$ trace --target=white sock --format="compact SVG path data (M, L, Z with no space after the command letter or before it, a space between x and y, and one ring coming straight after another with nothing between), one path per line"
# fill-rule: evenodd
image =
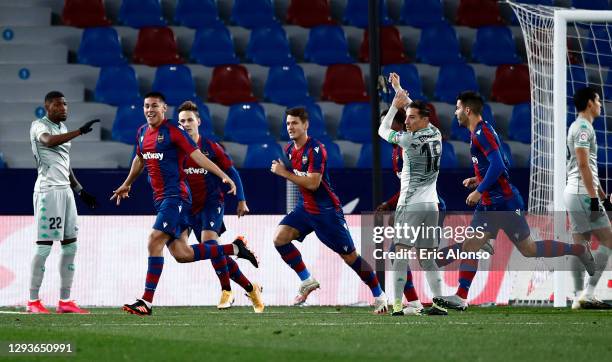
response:
M596 270L593 276L588 279L586 296L592 296L597 285L607 264L609 256L612 254L612 249L609 248L602 244L600 244L598 249L594 256Z
M69 300L71 292L71 286L72 286L75 269L74 263L77 247L76 241L71 243L61 246L61 255L59 264L60 278L61 282L60 293L60 299L65 300Z
M51 251L51 245L46 245L36 244L36 252L33 258L31 266L30 294L30 300L35 301L39 299L39 291L43 280L45 269L45 262Z
M421 266L425 272L425 277L432 292L433 296L442 296L442 280L441 275L439 269L437 265L433 259L425 259L420 261Z
M393 266L393 280L394 296L394 300L399 299L401 303L405 286L406 285L408 264L408 260L404 259L395 259Z

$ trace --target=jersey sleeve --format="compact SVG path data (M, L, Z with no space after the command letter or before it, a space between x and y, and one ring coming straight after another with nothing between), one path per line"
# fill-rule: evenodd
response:
M581 124L575 131L572 135L574 146L576 148L590 148L592 143L594 142L594 134L593 130L589 128L586 124Z
M136 137L136 141L135 154L139 156L140 157L142 157L142 151L141 146L144 129L144 127L140 127L137 132Z
M499 149L499 146L493 133L487 126L483 126L480 131L476 133L473 137L477 142L477 144L486 157L490 154L490 153Z
M208 141L211 149L214 154L213 162L214 162L224 171L228 171L233 165L232 159L225 151L217 142Z
M403 131L398 132L396 131L392 131L388 139L388 142L401 146L402 148L406 148L409 147L409 146L412 141L412 133Z
M323 173L325 168L327 158L327 154L324 146L320 145L315 145L317 146L311 148L308 152L308 161L309 159L308 173Z
M32 137L33 137L35 141L40 142L40 136L45 133L49 133L50 135L50 132L47 126L41 122L38 122L38 121L33 123L31 130Z
M188 155L189 155L199 148L197 146L195 143L184 130L178 128L174 126L169 126L170 137L173 144L183 151Z

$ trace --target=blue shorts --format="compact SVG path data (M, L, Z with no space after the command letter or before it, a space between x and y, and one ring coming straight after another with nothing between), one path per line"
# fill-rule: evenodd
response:
M183 231L189 228L189 222L188 217L191 205L179 197L170 197L154 202L155 209L157 210L157 216L154 224L153 229L161 231L171 236L171 238L168 243L172 242L174 239L178 239Z
M329 248L339 254L346 255L355 251L355 247L342 211L338 210L324 211L319 214L309 214L302 206L298 206L282 219L279 225L285 225L297 229L299 233L299 241L303 241L306 236L314 231L318 238Z
M196 214L190 215L189 222L194 232L198 242L202 242L201 237L202 231L215 231L220 237L226 230L223 220L224 214L224 202L207 202L201 211Z
M496 238L498 231L503 230L510 240L516 244L530 236L530 229L527 223L524 213L524 205L522 197L517 193L510 199L501 201L491 205L485 206L479 203L475 210L471 224L472 227L482 227L486 233L490 233L492 238Z

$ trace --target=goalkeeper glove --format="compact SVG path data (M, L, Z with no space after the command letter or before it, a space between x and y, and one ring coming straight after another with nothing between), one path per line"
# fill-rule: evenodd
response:
M97 207L96 197L82 189L78 192L78 194L81 199L89 208L93 209Z
M608 196L603 200L603 205L605 210L608 211L612 211L612 202L610 202L610 200Z
M82 126L79 129L79 130L82 136L83 135L92 131L92 125L95 123L100 122L100 119L95 119L87 122Z

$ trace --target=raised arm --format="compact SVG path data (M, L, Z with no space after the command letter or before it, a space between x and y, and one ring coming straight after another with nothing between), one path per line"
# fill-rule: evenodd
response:
M79 129L62 134L56 135L52 135L48 133L44 133L40 135L38 139L44 146L49 147L54 147L60 145L69 141L81 135L85 134L91 131L93 123L100 122L99 118L88 122L79 128Z

